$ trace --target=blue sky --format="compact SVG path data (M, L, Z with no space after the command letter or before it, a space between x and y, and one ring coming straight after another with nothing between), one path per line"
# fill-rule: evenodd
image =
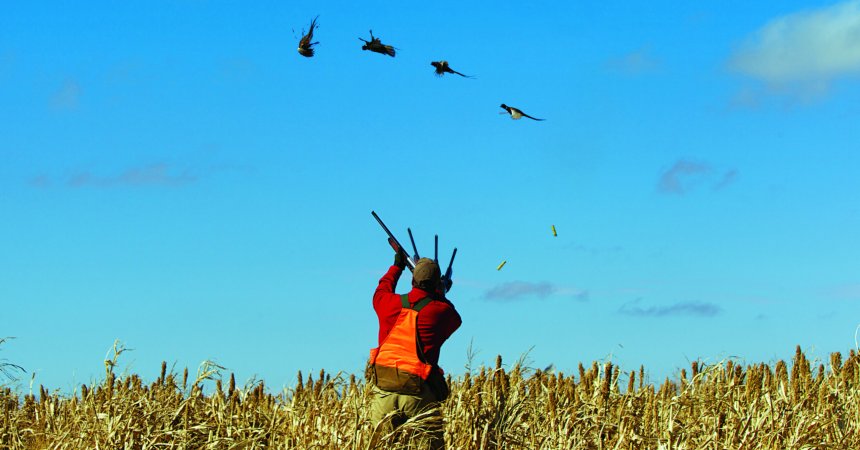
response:
M370 296L393 256L369 211L376 210L403 241L410 226L424 252L432 251L432 235L439 233L443 263L458 246L452 297L465 323L443 348L441 363L448 372L463 373L469 344L478 352L473 365L528 355L531 364L572 373L579 362L610 359L629 371L643 364L656 381L697 358L712 363L731 356L750 363L790 357L798 343L815 358L854 347L859 308L860 155L856 127L860 112L860 2L705 2L497 3L491 7L450 2L419 6L379 2L305 4L165 1L5 4L0 24L0 335L16 337L0 347L0 359L21 365L47 386L66 390L103 374L103 357L116 338L132 349L120 359L121 368L155 378L162 360L193 368L211 358L246 380L255 375L274 387L293 384L297 371L361 372L377 326ZM317 56L304 59L295 51L301 32L319 14ZM396 58L360 51L370 30L399 51ZM434 76L429 62L441 59L476 79ZM499 113L503 102L547 121L512 120Z

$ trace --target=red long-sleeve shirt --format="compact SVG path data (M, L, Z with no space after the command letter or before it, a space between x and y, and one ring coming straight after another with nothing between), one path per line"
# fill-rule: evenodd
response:
M438 366L438 360L442 344L458 329L462 322L460 316L451 302L443 297L439 299L414 286L408 294L408 299L411 305L426 297L435 297L432 301L419 311L417 320L418 334L421 341L426 363ZM391 331L400 313L402 306L400 295L395 293L396 286L403 269L392 265L381 279L373 297L373 305L379 320L379 346Z

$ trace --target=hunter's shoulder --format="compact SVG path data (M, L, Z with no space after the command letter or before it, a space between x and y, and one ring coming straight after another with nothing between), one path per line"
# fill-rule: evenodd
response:
M433 315L437 317L440 320L452 327L451 332L457 328L462 323L462 319L459 313L450 299L442 298L431 302L428 306L433 305Z
M444 298L435 298L428 306L432 305L435 308L442 310L455 310L455 306L451 300L443 297Z

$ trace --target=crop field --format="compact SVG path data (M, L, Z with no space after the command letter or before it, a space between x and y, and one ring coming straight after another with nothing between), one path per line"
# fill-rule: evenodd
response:
M506 370L498 357L495 367L484 367L450 380L451 396L443 405L445 437L450 449L860 449L860 357L852 349L844 361L841 353L833 353L827 362L810 362L799 348L791 362L743 365L729 360L709 365L697 362L661 384L646 383L644 367L627 373L607 362L580 366L576 374L535 371L516 363ZM325 373L303 376L300 372L296 386L273 393L260 381L237 386L231 374L222 380L219 367L204 363L196 374L168 372L164 363L160 377L148 385L137 375L115 376L115 361L106 361L106 380L95 386L81 385L74 396L56 394L43 387L21 397L7 387L0 390L0 449L312 449L421 448L421 429L430 418L418 418L389 435L376 434L368 420L370 392L363 380Z

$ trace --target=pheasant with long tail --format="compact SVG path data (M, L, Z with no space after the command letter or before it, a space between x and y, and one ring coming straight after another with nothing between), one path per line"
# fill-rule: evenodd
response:
M434 61L430 64L435 68L435 74L441 77L446 73L450 73L459 75L465 78L475 78L472 76L466 75L450 68L449 63L444 60L439 61Z
M517 108L509 106L503 103L499 106L502 108L510 115L511 119L517 120L523 118L521 117L526 117L536 121L542 121L546 119L541 119L533 117L525 113L521 110ZM499 114L505 114L504 112Z
M370 51L390 56L395 58L396 49L392 46L383 44L379 38L373 36L372 30L370 30L370 35L371 39L370 41L360 38L358 39L366 43L362 46L362 50L370 50Z
M314 29L319 27L316 23L318 16L312 20L308 33L301 38L297 51L301 55L309 58L314 56L315 51L312 47L320 42L312 42Z

